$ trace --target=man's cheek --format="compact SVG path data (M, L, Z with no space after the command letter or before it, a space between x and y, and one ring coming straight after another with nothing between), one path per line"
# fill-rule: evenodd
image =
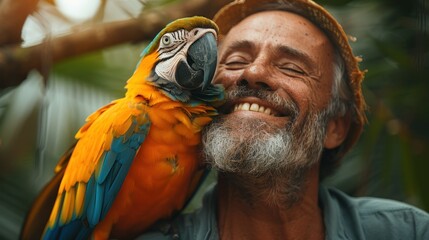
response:
M226 69L221 66L219 66L215 76L214 79L214 83L219 84L223 84L223 85L226 89L232 85L234 85L234 83L238 81L241 75L241 71L237 70L232 71Z

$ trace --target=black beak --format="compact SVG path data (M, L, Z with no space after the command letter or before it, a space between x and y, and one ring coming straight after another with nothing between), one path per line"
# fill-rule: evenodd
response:
M187 57L187 63L183 61L179 62L175 76L176 78L176 82L182 87L188 89L195 89L200 88L203 90L210 84L214 75L216 69L217 59L217 44L216 39L213 33L208 32L201 37L192 44L188 50Z

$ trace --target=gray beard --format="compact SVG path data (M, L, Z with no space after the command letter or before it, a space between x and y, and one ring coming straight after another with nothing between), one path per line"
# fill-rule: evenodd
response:
M262 200L269 204L290 207L301 198L302 192L304 192L306 176L309 170L319 161L323 148L327 120L328 118L325 112L318 114L308 114L301 126L296 125L294 120L298 114L296 106L292 103L282 99L273 93L260 93L258 97L266 100L277 106L286 107L291 114L291 122L282 128L272 126L260 119L241 119L226 115L217 118L203 131L203 147L206 160L214 169L218 170L220 179L226 179L232 184L251 202ZM243 90L237 89L229 93L229 99L246 95ZM248 94L256 94L253 92Z

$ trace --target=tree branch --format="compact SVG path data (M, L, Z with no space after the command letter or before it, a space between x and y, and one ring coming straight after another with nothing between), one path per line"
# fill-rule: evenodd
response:
M217 10L230 0L192 0L180 2L160 8L143 11L140 18L110 23L99 24L84 30L48 40L38 45L25 48L21 48L19 44L12 46L5 46L0 49L0 83L0 89L20 84L26 77L30 70L35 69L41 70L46 67L50 68L50 62L55 63L65 59L101 49L122 43L131 42L137 42L152 39L157 33L161 29L170 22L175 19L187 16L200 15L212 18ZM49 60L44 57L48 53Z
M29 15L36 10L37 6L38 0L18 0L20 1L12 0L0 0L0 46L8 44L20 43L22 41L21 37L21 33L24 23Z

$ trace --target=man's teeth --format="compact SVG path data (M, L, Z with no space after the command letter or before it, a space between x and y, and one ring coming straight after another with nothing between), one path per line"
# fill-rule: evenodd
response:
M234 110L235 111L251 111L263 113L270 115L274 115L274 113L270 108L266 108L255 103L249 104L251 103L242 103L235 105Z

